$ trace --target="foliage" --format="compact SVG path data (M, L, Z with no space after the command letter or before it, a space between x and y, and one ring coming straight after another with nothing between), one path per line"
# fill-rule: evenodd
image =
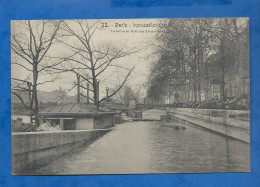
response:
M248 30L248 25L245 20L238 20L235 18L224 18L216 19L204 18L202 19L171 19L167 20L168 26L165 28L167 32L158 32L156 39L155 48L155 53L158 57L158 59L151 69L150 74L150 85L147 93L147 97L152 97L159 100L165 97L169 97L174 96L174 93L178 93L182 101L186 100L201 101L202 92L205 92L206 100L208 97L209 84L220 84L221 99L225 101L225 78L229 75L234 74L234 71L238 71L239 62L243 59L242 64L249 64L246 58L247 53L242 51L247 51L248 34L246 33Z

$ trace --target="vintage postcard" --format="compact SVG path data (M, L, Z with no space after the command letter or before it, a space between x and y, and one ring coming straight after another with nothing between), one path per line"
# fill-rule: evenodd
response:
M244 172L250 172L250 105L249 44L249 18L190 18L188 19L123 19L79 20L19 20L11 21L11 49L12 155L12 175L57 175L114 174L173 173Z

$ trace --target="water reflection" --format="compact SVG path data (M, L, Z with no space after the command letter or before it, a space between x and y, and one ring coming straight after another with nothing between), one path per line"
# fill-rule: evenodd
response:
M186 126L186 130L176 130L171 122L129 122L124 124L118 125L110 132L94 142L90 145L86 145L77 149L58 160L38 170L35 174L113 174L136 173L184 173L213 172L245 172L250 170L250 145L245 143L227 138L183 124L181 126Z

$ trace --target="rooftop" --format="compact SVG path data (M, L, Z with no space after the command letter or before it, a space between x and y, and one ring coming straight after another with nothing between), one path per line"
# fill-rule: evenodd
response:
M95 115L106 114L110 114L115 113L110 110L102 107L99 107L99 109L93 104L75 103L70 103L66 104L62 104L57 106L45 108L44 110L40 111L40 115L79 115Z

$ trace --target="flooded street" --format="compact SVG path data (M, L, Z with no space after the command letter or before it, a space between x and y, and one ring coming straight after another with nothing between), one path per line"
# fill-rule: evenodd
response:
M52 163L36 171L35 174L63 175L70 174L116 174L139 173L189 173L212 172L235 172L250 171L250 144L245 143L224 137L184 124L176 124L187 127L186 129L176 130L174 127L175 122L157 122L148 121L144 122L128 122L123 124L117 125L109 132L102 137L90 144L78 148Z

